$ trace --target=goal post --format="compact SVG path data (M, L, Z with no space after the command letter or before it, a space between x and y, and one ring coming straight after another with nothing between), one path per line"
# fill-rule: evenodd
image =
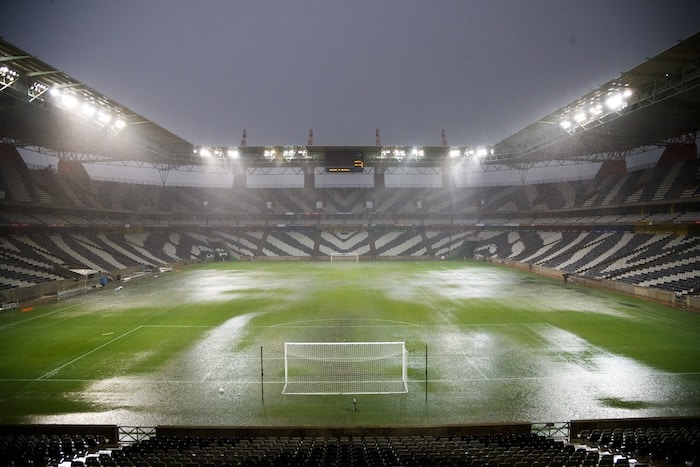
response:
M372 342L294 343L286 342L284 349L285 374L283 394L312 395L339 394L388 394L407 393L407 352L404 342Z
M330 253L330 261L331 263L340 261L344 261L359 262L359 253Z

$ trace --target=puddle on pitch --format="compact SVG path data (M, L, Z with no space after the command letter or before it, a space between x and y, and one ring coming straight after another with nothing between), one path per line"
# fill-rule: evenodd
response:
M389 284L381 284L374 286L385 291L391 299L430 304L438 297L455 302L462 302L473 299L490 299L497 300L506 297L510 303L522 303L529 309L539 312L568 310L568 311L603 314L622 317L624 313L608 304L605 299L577 290L562 287L558 284L552 284L508 271L498 269L465 268L459 269L432 271L415 275L398 277Z
M235 423L230 417L232 399L243 403L243 394L250 394L249 387L259 374L259 354L241 355L236 349L245 332L245 327L254 315L250 314L234 318L210 331L191 348L176 356L160 370L143 377L115 377L92 382L80 393L65 395L95 407L95 412L35 417L31 423L115 423L123 425L153 426L166 423L187 424L222 424Z

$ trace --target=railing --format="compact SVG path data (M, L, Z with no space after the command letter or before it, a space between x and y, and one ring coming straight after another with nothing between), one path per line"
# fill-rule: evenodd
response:
M18 308L18 302L14 301L10 302L4 302L0 303L0 311L14 310Z
M83 286L76 287L74 288L61 290L57 290L57 299L60 300L66 298L72 297L77 295L86 294L96 289L93 287L89 287L86 285Z
M564 440L568 441L570 438L570 422L548 422L546 423L532 423L531 432L538 435L544 436L548 438ZM156 427L118 426L119 445L128 445L143 441L156 436Z
M544 436L548 438L570 440L570 422L548 422L546 423L532 423L532 427L531 429L532 433Z
M156 435L156 428L153 427L118 426L119 444L122 445L128 445L148 439Z

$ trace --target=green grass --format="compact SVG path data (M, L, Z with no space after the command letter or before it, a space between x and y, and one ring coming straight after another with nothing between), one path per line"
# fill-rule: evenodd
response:
M349 426L472 423L514 421L553 422L589 418L700 415L700 315L620 295L609 294L487 264L454 262L296 263L221 263L199 266L125 283L123 291L105 290L24 312L16 311L0 313L0 423L114 423L125 425L188 424L221 425L316 425ZM352 412L352 396L305 396L281 395L284 375L283 344L288 341L405 341L409 352L409 392L404 395L357 395L359 412Z

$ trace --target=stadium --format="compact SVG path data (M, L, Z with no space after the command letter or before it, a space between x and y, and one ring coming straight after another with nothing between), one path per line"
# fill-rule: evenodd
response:
M700 33L682 41L499 142L484 146L452 146L443 131L440 146L383 145L379 128L371 146L316 146L311 128L306 145L248 145L246 129L235 147L195 145L9 42L0 39L0 275L0 344L4 357L0 366L0 455L7 465L211 466L216 465L491 465L521 467L695 465L700 454L700 229L700 165L696 141L700 120ZM150 176L116 179L99 175L99 167L119 167ZM556 168L589 167L588 176L539 176ZM651 164L629 167L628 161L648 153L658 154ZM180 183L181 172L215 182Z

